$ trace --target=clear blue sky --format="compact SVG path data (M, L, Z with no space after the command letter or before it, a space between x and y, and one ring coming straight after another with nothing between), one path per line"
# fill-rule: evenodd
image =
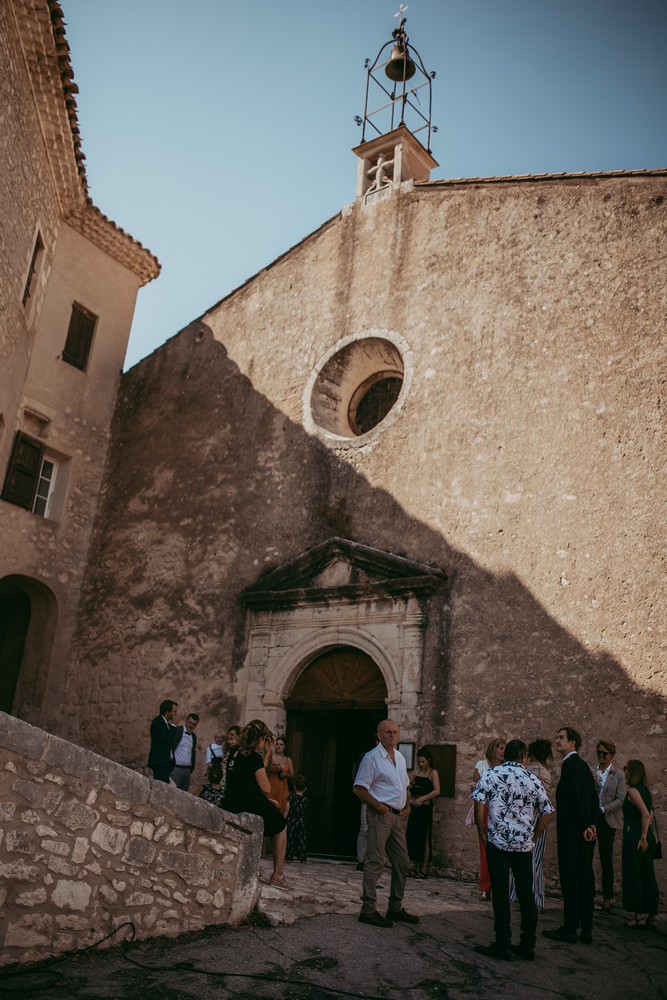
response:
M127 358L129 367L354 199L356 159L350 150L362 138L353 116L363 113L366 56L373 59L396 25L397 0L142 0L62 0L76 81L81 89L77 101L91 195L101 210L156 254L164 267L160 277L140 292ZM429 71L435 69L433 154L440 164L433 178L667 167L667 0L409 0L407 32Z

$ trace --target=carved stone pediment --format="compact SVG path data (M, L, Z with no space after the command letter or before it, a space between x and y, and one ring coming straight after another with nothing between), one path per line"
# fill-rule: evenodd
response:
M268 572L242 593L241 600L247 606L258 610L284 608L307 603L341 600L357 601L371 598L421 596L429 593L446 582L446 575L436 568L341 538L332 538L282 566Z

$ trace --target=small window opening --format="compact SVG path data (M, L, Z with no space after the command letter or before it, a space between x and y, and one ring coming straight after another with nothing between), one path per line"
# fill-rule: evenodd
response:
M56 479L57 464L54 460L44 457L42 463L37 483L37 487L32 509L35 514L42 517L49 517L51 504L55 487Z
M76 302L72 305L72 311L65 345L62 355L63 360L82 371L86 371L97 321L97 316Z
M44 254L44 245L40 235L38 232L36 239L30 265L22 298L22 303L24 307L28 307L34 297L38 278Z
M395 404L399 397L403 382L403 378L399 373L383 371L376 373L368 379L357 389L352 398L348 412L351 429L359 436L363 435L375 427L384 419Z
M68 459L46 451L42 443L19 431L16 436L1 495L2 500L15 504L41 517L58 521L62 508L67 477Z

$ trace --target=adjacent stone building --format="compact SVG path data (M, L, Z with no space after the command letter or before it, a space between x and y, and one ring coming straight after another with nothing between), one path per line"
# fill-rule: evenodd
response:
M109 431L138 288L159 274L155 257L103 215L88 196L76 111L74 82L61 7L55 0L8 0L0 5L0 104L2 108L0 151L0 487L0 708L53 728L58 724L80 589L108 444Z

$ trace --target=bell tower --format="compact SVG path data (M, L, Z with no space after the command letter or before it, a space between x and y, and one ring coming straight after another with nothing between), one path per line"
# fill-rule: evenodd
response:
M392 34L392 39L384 44L372 64L366 59L367 76L364 115L354 119L362 129L362 142L352 150L358 158L356 198L366 204L384 199L403 182L411 180L428 180L432 169L438 166L430 151L431 134L438 130L431 124L432 82L436 74L427 71L417 50L409 44L404 13L408 8L401 4L398 12L399 24ZM391 52L388 59L386 50L391 46Z

